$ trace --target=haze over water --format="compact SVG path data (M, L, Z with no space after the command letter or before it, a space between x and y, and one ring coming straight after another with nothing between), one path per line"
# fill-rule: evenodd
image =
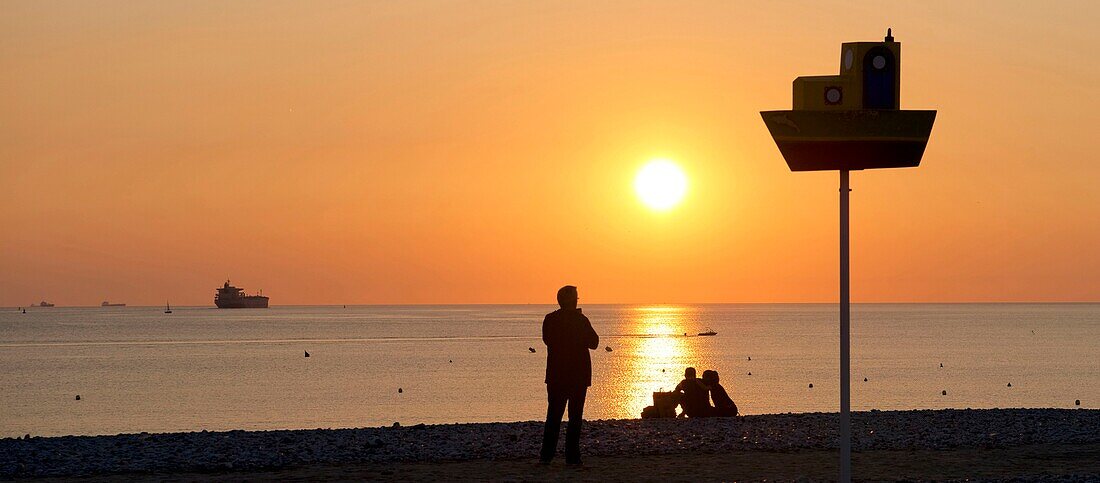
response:
M541 317L554 307L539 305L279 307L264 310L225 310L180 307L170 316L153 307L29 309L26 315L11 310L0 314L0 408L0 436L216 430L352 427L400 424L538 420L545 415L545 351L540 339ZM1069 407L1079 398L1083 407L1096 407L1100 397L1100 304L890 304L855 306L853 313L853 410L938 408ZM837 318L835 305L814 305L584 306L601 338L600 349L593 352L594 380L586 407L586 418L635 418L651 400L650 392L675 386L685 366L716 369L743 413L837 411ZM716 337L693 336L709 327L718 332Z

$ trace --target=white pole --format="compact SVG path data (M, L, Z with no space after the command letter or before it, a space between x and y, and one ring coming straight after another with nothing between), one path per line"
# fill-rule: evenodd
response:
M841 169L840 174L840 442L840 469L839 482L849 483L851 479L850 399L850 336L849 331L850 311L849 263L849 169Z

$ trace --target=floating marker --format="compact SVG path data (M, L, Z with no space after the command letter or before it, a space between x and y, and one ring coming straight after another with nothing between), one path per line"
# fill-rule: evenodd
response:
M532 347L529 347L529 352L534 353L537 351Z
M811 382L808 387L811 388L813 388L813 384Z
M399 388L398 391L398 393L403 393L403 389L401 388Z
M606 346L605 349L606 352L612 352L612 348L610 346Z
M946 396L947 395L947 391L945 390L943 390L941 394L942 395Z
M75 400L81 400L81 396L80 395L76 395L75 398Z
M867 380L869 379L865 377L863 380L865 382L869 381Z
M1007 387L1012 387L1012 385L1013 384L1009 383L1008 382Z
M308 358L309 356L310 358L310 353L308 351L304 351L304 357Z
M1075 406L1080 406L1080 404L1081 404L1079 399L1077 400L1075 400Z

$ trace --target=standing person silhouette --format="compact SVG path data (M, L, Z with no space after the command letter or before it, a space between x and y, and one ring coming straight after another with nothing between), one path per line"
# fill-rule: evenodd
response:
M581 465L579 441L582 427L583 410L587 389L591 384L591 360L589 351L598 348L599 338L588 319L577 306L579 296L576 287L567 285L557 291L557 300L561 308L545 316L542 328L542 336L547 349L547 362L545 382L547 386L548 406L540 458L541 463L548 464L555 456L562 418L567 405L569 414L566 436L566 464Z

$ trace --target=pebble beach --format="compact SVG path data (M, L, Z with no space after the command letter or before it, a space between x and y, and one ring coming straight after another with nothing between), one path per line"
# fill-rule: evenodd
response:
M476 460L501 461L534 461L543 429L538 421L525 422L375 427L348 429L123 434L108 436L25 437L0 439L0 478L69 477L101 477L111 475L167 475L187 473L256 472L326 465L447 464ZM964 449L997 449L1051 445L1091 447L1100 443L1100 409L969 409L855 412L852 418L853 449L858 453L880 451L946 451ZM831 413L757 415L733 418L661 420L599 420L586 422L583 443L584 456L634 460L671 455L773 453L832 450L837 447L837 414Z

